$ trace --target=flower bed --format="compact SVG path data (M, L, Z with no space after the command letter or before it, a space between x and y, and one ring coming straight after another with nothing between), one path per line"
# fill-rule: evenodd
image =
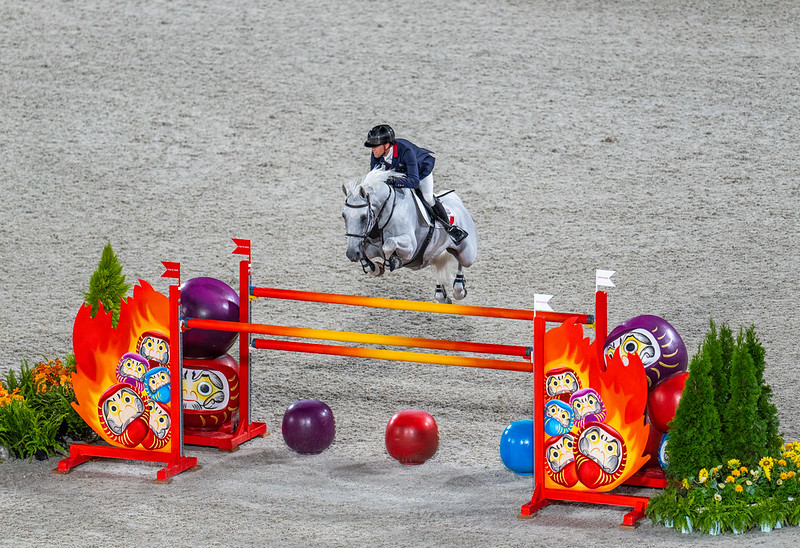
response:
M74 357L68 356L65 360L53 359L40 362L31 367L23 361L18 376L12 369L0 383L0 446L4 446L11 455L21 458L32 458L45 459L55 453L66 454L66 448L71 440L86 439L92 435L91 430L72 407L75 397L71 382L71 373L75 371Z
M765 532L788 525L797 526L800 522L800 484L797 477L800 472L800 442L787 443L779 457L765 457L753 468L744 467L736 458L710 469L701 469L695 477L683 479L680 484L672 483L660 494L651 498L646 514L654 522L687 533L697 530L713 535L724 533L743 533L755 527Z

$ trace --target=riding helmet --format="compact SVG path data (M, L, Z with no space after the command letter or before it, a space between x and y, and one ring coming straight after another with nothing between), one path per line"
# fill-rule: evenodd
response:
M388 125L382 124L374 127L368 132L366 142L364 143L365 147L370 148L389 143L394 143L395 139L395 135L393 129Z

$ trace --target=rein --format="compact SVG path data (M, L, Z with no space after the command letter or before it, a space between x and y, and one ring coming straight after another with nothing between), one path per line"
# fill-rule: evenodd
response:
M383 224L383 226L379 226L380 220L389 199L385 200L372 221L372 211L370 199L370 195L367 194L365 203L361 204L352 204L345 200L345 206L351 208L357 208L368 207L368 216L367 227L363 234L345 233L345 236L358 238L362 240L369 238L376 238L380 235L382 240L382 232L391 220L395 209L397 198L397 191L391 185L387 185L392 195L392 205L388 217Z

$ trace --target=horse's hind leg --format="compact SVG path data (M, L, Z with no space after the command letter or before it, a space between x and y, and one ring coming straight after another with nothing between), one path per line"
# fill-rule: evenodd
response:
M441 303L452 304L452 300L448 297L446 289L443 285L437 283L436 287L434 297L436 301Z
M453 296L456 300L460 300L465 298L467 294L467 291L463 269L460 264L453 283Z

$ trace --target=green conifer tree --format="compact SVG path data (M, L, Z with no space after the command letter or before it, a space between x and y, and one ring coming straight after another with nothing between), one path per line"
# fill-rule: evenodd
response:
M714 403L719 416L722 417L729 397L729 387L730 361L726 363L725 358L724 340L722 336L718 337L715 323L712 318L709 322L709 330L704 339L700 350L703 354L704 359L707 360L710 366L710 375L714 392ZM721 331L724 333L725 325L723 324Z
M761 390L756 375L754 361L745 345L744 333L740 330L731 363L731 377L730 398L722 418L723 434L723 452L725 459L734 458L740 459L745 466L754 467L763 455L765 444L764 436L759 431L758 401L761 395Z
M711 365L708 352L702 352L702 346L690 362L689 375L685 384L680 403L673 419L670 423L669 440L666 447L668 462L667 475L676 480L695 476L700 469L712 467L719 462L719 450L721 438L721 429L720 418L717 412L711 374Z
M782 441L779 432L779 421L776 407L772 402L772 392L771 388L764 378L765 360L765 351L755 331L755 326L751 325L745 332L744 343L746 349L753 361L753 365L757 383L761 389L757 404L758 423L756 428L763 438L764 455L772 455L781 448Z
M727 324L723 323L720 328L719 339L722 353L723 371L724 376L728 379L730 378L730 371L733 353L736 344L731 329ZM726 384L726 393L729 391Z
M91 317L95 317L99 309L99 303L103 304L104 311L112 311L112 326L116 327L118 323L122 298L126 296L130 284L125 283L125 277L122 273L122 266L119 262L109 242L104 247L98 267L92 275L89 284L89 291L83 294L85 302L91 306Z

